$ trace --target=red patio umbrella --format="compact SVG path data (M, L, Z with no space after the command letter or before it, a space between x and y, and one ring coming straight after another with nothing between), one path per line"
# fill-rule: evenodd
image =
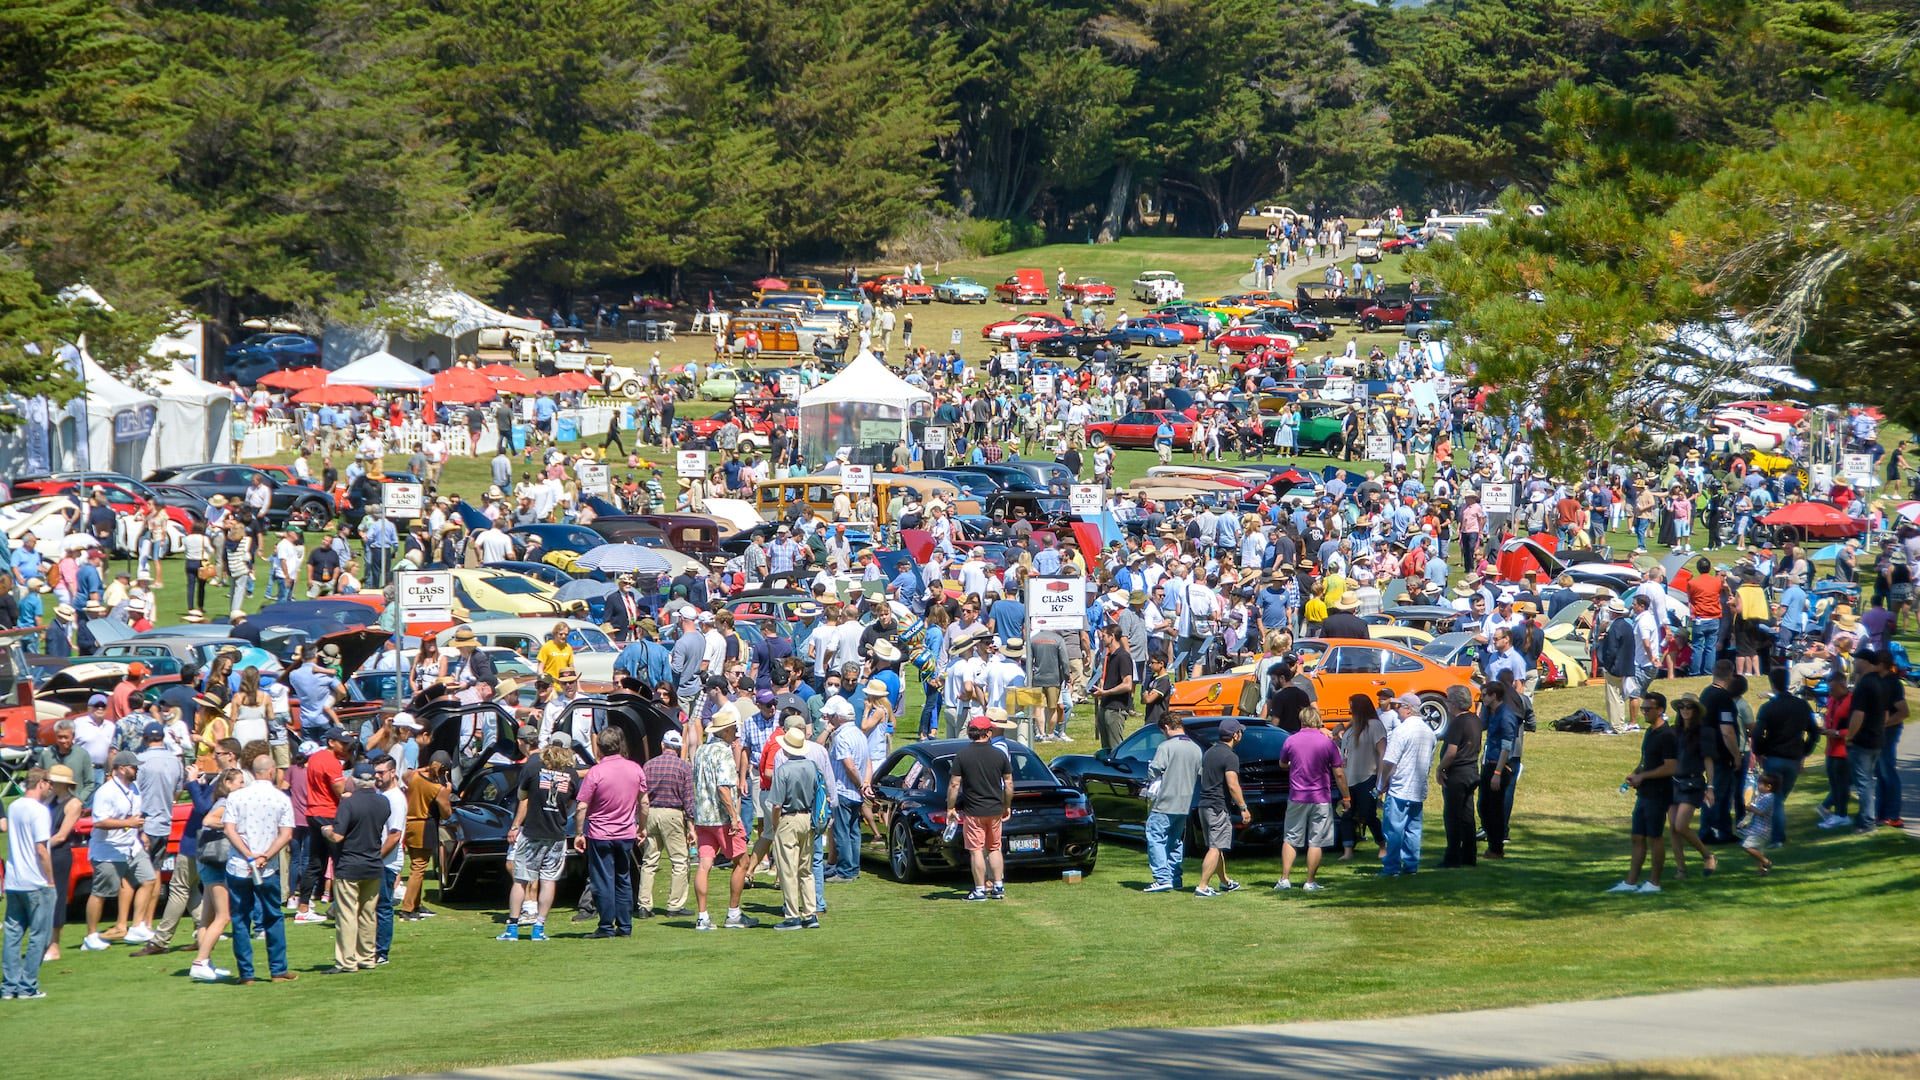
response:
M782 279L771 277L767 277L757 280L752 283L757 289L783 289L788 288L788 283Z
M301 390L323 385L327 374L324 369L317 367L304 367L272 371L262 376L257 380L257 384L272 389Z
M375 401L375 394L368 388L342 385L319 385L304 389L293 395L290 400L295 404L304 405L330 404L334 405L353 404L369 404Z
M532 392L559 392L596 390L602 387L601 381L582 372L569 371L529 381L524 388Z
M471 369L454 368L441 371L435 375L432 393L437 401L455 404L480 404L491 400L498 394L495 385L479 372Z
M478 369L476 373L490 380L497 381L515 382L528 381L528 377L525 373L510 365L502 363L495 363Z
M1866 531L1866 522L1848 516L1844 511L1829 503L1817 501L1808 501L1789 505L1769 513L1761 519L1761 524L1793 531L1806 538L1841 539L1857 536Z

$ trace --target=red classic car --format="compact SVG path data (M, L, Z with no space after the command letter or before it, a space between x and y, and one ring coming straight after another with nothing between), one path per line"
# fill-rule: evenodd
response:
M994 286L993 292L996 298L1009 304L1044 304L1049 300L1050 294L1042 272L1037 269L1017 269L1014 274Z
M1194 424L1186 415L1172 410L1144 410L1127 413L1117 420L1090 423L1085 427L1089 441L1098 437L1117 447L1152 448L1158 428L1163 421L1172 424L1175 447L1184 447L1191 438Z
M1356 321L1365 332L1377 332L1382 326L1404 326L1412 308L1411 301L1402 299L1391 299L1362 308L1357 314Z
M68 895L71 903L80 903L86 897L91 876L91 865L87 849L93 823L92 813L83 810L83 817L75 824ZM164 880L170 877L172 871L171 860L176 856L187 819L193 810L190 803L181 802L173 804L167 861L155 868ZM3 869L0 869L0 880L4 877Z
M860 286L870 297L890 299L899 302L930 304L933 298L933 288L922 283L908 281L903 275L894 274L881 276L863 281Z
M1203 326L1166 315L1128 316L1128 325L1136 325L1160 327L1174 330L1181 334L1181 344L1190 344L1200 342L1204 338L1205 330Z
M14 481L11 485L11 498L18 499L44 495L69 494L85 502L95 488L107 493L109 506L119 515L145 514L154 502L155 493L144 483L120 474L95 472L53 475ZM168 517L184 530L191 530L196 516L181 507L165 505L164 509Z
M1765 420L1796 425L1805 417L1806 408L1787 402L1781 402L1756 400L1726 402L1719 408L1727 410L1735 410L1748 413Z
M1253 325L1237 325L1228 328L1213 339L1209 346L1217 352L1244 353L1259 349L1272 350L1281 360L1290 358L1293 350L1292 341L1288 338L1272 332L1263 326Z
M743 441L750 440L763 448L769 443L774 427L766 409L761 406L746 406L734 408L712 416L696 418L688 422L688 428L696 438L708 438L720 429L729 413L735 415L741 426ZM797 416L790 411L783 414L785 429L790 432L797 431Z
M981 335L986 339L1006 342L1017 341L1022 343L1078 329L1078 324L1048 313L1037 312L989 324L982 328Z
M1082 276L1065 285L1062 291L1077 302L1085 304L1111 304L1116 302L1116 290L1100 278Z

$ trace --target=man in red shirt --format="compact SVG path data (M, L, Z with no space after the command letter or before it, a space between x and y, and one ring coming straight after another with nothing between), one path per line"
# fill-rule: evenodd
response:
M1725 602L1730 599L1725 579L1715 571L1708 559L1701 556L1694 565L1694 572L1682 586L1689 599L1692 623L1690 676L1711 675L1716 660L1724 621Z
M115 685L109 696L108 718L116 722L122 720L132 712L131 701L133 695L139 691L143 681L148 674L148 668L144 663L136 661L131 663L121 681Z
M342 728L335 726L325 731L325 747L308 757L305 776L309 837L308 860L297 889L297 912L293 922L304 924L323 922L326 917L311 909L311 902L324 891L327 867L333 853L333 844L327 839L326 830L334 825L340 797L346 789L345 761L351 757L350 738Z

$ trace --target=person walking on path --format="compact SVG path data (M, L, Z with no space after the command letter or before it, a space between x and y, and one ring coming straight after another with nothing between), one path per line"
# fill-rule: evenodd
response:
M1673 778L1678 766L1678 739L1666 717L1667 701L1664 694L1649 690L1641 699L1642 724L1645 728L1639 767L1625 778L1624 787L1637 791L1631 819L1631 863L1627 877L1607 891L1613 893L1658 893L1665 862L1664 833L1673 796ZM1650 850L1652 858L1650 876L1643 882L1642 875Z
M968 852L974 886L964 899L974 902L1004 899L1004 858L1002 850L1002 825L1012 812L1013 776L1009 756L989 742L994 733L994 722L984 715L971 717L966 726L968 743L956 754L947 793L947 820L959 817L965 847Z
M1291 873L1301 848L1307 848L1307 877L1302 887L1307 891L1320 891L1317 874L1325 849L1335 846L1337 836L1332 793L1337 785L1342 812L1350 811L1354 803L1344 769L1344 761L1337 742L1324 730L1324 721L1318 709L1310 708L1301 711L1301 729L1288 736L1282 748L1281 763L1289 772L1289 790L1282 855L1282 873L1274 888L1279 891L1292 889Z
M45 768L29 768L20 796L7 808L8 850L6 859L4 955L0 957L0 1000L34 1000L46 997L39 984L39 972L52 938L55 899L54 872L50 843L54 824L47 802L52 790Z
M772 851L782 897L784 919L774 927L778 930L812 929L820 927L810 865L813 842L812 824L816 803L825 797L828 789L824 772L806 753L807 739L799 728L784 729L777 740L778 759L768 793L768 828L774 837Z
M647 788L642 766L626 757L625 739L619 728L609 727L597 734L595 742L599 757L582 781L575 806L574 851L587 854L590 886L600 918L592 937L607 938L631 936L633 848L648 811Z
M375 788L375 767L370 761L354 765L351 775L352 792L341 801L335 818L327 828L328 840L337 847L333 885L335 933L335 975L373 969L376 965L376 944L379 894L383 860L389 841L397 845L399 836L387 837L391 805Z
M1440 865L1444 868L1466 867L1478 864L1472 793L1478 781L1483 735L1481 720L1473 705L1472 693L1465 685L1448 688L1448 707L1451 714L1444 736L1437 773L1442 788L1445 855Z
M1243 826L1251 823L1251 816L1239 780L1239 760L1235 748L1243 736L1244 728L1239 720L1228 718L1220 722L1217 729L1217 741L1202 754L1198 808L1202 832L1208 846L1203 860L1201 880L1195 891L1197 897L1212 897L1238 890L1241 884L1228 876L1227 855L1233 845L1233 814L1237 814ZM1217 889L1210 886L1217 876L1219 884Z
M689 882L689 833L686 813L691 793L692 768L682 753L683 737L679 731L668 731L662 739L663 752L650 759L643 768L648 792L649 805L638 887L638 916L643 919L654 917L653 886L663 851L669 861L671 876L666 916L688 915L686 905Z
M1153 880L1143 891L1152 893L1179 890L1183 884L1184 843L1187 823L1201 769L1203 751L1185 732L1183 718L1161 711L1159 725L1165 737L1156 750L1148 769L1152 793L1145 829L1147 856Z
M1386 847L1380 872L1382 876L1410 875L1418 871L1423 833L1424 802L1428 791L1428 774L1432 766L1434 741L1429 728L1416 713L1401 720L1390 733L1381 756L1379 787L1382 798Z
M1775 784L1771 806L1770 845L1777 846L1786 842L1785 805L1807 758L1818 743L1821 734L1806 700L1787 692L1788 668L1775 666L1767 673L1773 694L1759 709L1752 739L1752 752L1759 762L1762 773L1773 777Z
M275 982L294 981L298 976L289 970L279 855L292 841L294 825L292 801L275 783L276 766L270 754L258 755L250 765L251 781L228 796L221 825L231 848L224 872L229 889L235 971L241 986L254 982L253 930L262 929L268 952L270 978Z
M579 782L570 732L556 731L550 735L548 745L522 767L516 808L508 836L513 874L506 927L497 940L519 940L519 920L529 889L534 890L536 911L530 933L532 941L546 941L545 926L565 864L566 825L572 815Z

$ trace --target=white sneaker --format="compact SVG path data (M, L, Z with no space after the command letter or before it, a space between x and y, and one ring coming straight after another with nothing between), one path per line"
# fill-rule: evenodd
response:
M1320 891L1324 888L1318 881L1310 881L1305 883L1302 887L1304 891Z
M218 971L208 963L197 962L190 966L189 977L193 980L199 982L218 982L221 977Z
M323 923L326 921L325 917L316 912L309 911L304 913L297 914L292 920L295 924L314 924Z
M1636 891L1641 894L1655 894L1663 892L1662 887L1649 881L1641 884Z
M127 944L143 944L150 943L154 936L151 928L143 925L136 925L128 930L123 940Z
M1605 891L1606 893L1615 894L1638 893L1640 889L1639 885L1623 881Z
M1289 879L1282 878L1273 886L1274 890L1289 890L1294 887Z
M111 948L111 943L96 933L87 934L82 944L83 950L92 951L104 951Z

